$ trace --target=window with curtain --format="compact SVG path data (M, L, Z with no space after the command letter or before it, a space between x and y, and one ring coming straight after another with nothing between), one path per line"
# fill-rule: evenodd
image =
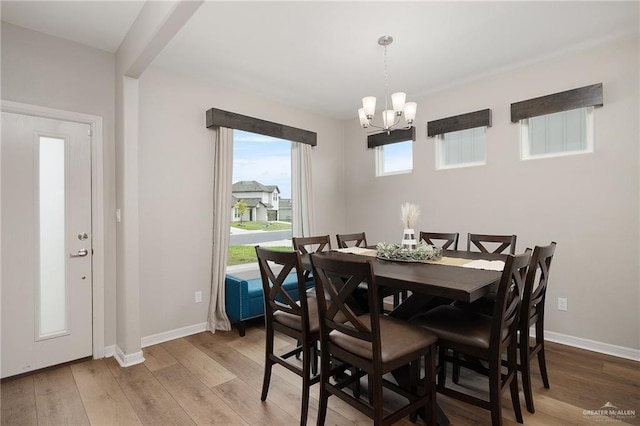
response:
M291 162L292 142L286 140L234 129L233 156L232 214L231 232L227 262L227 266L239 265L257 262L254 249L255 245L267 246L276 249L291 250L292 222L292 173Z

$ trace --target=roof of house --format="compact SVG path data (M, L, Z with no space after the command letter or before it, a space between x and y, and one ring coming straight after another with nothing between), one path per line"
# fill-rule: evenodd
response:
M239 181L232 184L232 192L273 192L273 190L266 186L256 181Z
M280 191L277 185L265 185L265 186L269 191L270 192L274 192L272 191L277 190L278 193L280 193Z

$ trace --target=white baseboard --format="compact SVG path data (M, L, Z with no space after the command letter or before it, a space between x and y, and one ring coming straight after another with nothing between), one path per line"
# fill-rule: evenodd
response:
M145 361L142 350L135 353L125 355L121 349L117 345L115 348L115 354L114 356L117 361L121 367L129 367L138 364L142 363Z
M550 331L545 331L545 340L556 343L605 354L640 362L640 350L610 344ZM209 330L206 322L144 337L141 340L141 347L145 347ZM105 357L115 356L119 363L123 366L123 363L116 355L119 350L115 345L105 347ZM145 361L140 352L141 362ZM128 365L135 365L136 362ZM535 336L532 332L531 337Z
M148 336L142 337L141 342L141 346L142 348L165 342L198 333L209 330L207 322L201 323L164 332Z
M545 340L578 348L618 357L640 362L640 350L610 344L573 336L545 330L544 334Z
M105 346L104 351L104 357L106 358L115 356L116 351L116 347L115 345L111 345L109 346Z

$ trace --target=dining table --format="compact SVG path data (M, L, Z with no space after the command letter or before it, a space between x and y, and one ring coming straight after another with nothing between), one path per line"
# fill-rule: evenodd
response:
M441 258L436 260L414 261L402 261L379 258L375 247L362 248L355 247L326 251L314 255L343 260L355 259L370 260L377 285L402 290L408 290L411 294L387 315L409 321L435 306L456 301L471 303L494 291L498 285L507 255L490 253L450 250L443 251ZM394 370L394 376L398 384L408 383L407 369ZM438 425L450 424L447 416L438 405ZM308 254L302 257L302 264L305 269L311 270L311 261Z
M375 248L352 248L327 251L315 254L332 258L346 260L350 259L369 260L372 265L376 283L381 286L410 291L411 295L389 314L394 317L407 320L422 311L437 300L459 301L471 303L492 292L497 286L506 255L502 254L462 251L446 250L439 260L415 261L410 262L384 259L377 257ZM303 267L310 270L312 265L307 255L302 258ZM484 267L491 267L494 269L479 269Z

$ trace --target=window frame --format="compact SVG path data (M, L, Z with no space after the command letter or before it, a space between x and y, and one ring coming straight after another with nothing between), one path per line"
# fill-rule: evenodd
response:
M586 109L585 128L586 146L584 149L555 152L539 154L531 154L531 146L529 138L529 121L531 118L540 117L557 113L557 112L531 117L524 118L519 120L520 128L520 160L525 161L552 158L595 153L595 110L594 106L587 106L583 107L570 109L558 112L563 112L581 109Z
M409 174L413 172L414 164L414 156L413 149L414 147L413 140L407 140L405 141L400 141L393 144L389 144L381 145L375 147L375 169L376 177L392 176L394 175ZM388 146L407 142L411 142L411 168L409 169L390 171L388 172L384 170L385 162L385 156L384 149Z
M445 135L452 132L447 132L435 135L436 140L435 147L435 158L436 162L435 166L436 170L446 170L462 168L483 166L487 164L487 126L480 126L458 130L454 132L466 132L481 128L483 129L483 134L484 154L482 160L478 161L473 161L451 164L444 164L445 154L444 155L445 149L444 145L446 141L445 139Z

